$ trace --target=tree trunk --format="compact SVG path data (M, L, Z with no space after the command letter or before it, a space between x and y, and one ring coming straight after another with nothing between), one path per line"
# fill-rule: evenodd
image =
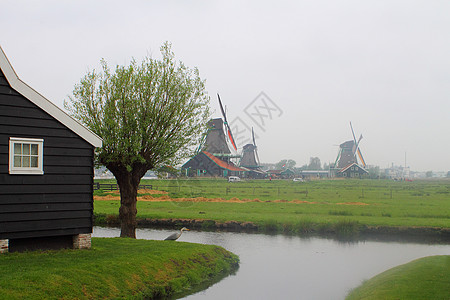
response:
M121 204L119 210L119 217L121 224L121 232L120 237L124 237L137 238L135 233L137 225L136 217L137 211L137 194L140 181L146 171L152 167L152 165L139 163L135 163L132 167L130 171L119 162L103 163L114 175L120 188L120 194Z
M137 225L136 218L137 210L136 206L137 200L137 192L139 184L140 178L137 180L133 179L133 177L131 173L126 172L116 177L120 189L120 193L121 205L119 211L119 216L121 223L121 232L120 237L125 237L136 238L135 230Z

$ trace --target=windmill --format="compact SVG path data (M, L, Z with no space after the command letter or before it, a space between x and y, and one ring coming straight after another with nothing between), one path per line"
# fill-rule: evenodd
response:
M251 177L258 178L262 178L267 174L261 170L260 166L260 162L258 154L254 131L252 127L252 139L253 143L244 145L240 162L239 166L243 168L247 169L251 171L249 175Z
M224 177L233 176L244 176L249 170L237 166L230 160L240 158L240 156L231 153L228 143L229 142L234 150L238 150L229 125L228 124L227 117L219 95L217 95L223 118L219 118L211 119L208 123L208 128L203 136L194 156L189 159L181 168L186 176L195 176L199 177L204 176Z
M250 169L259 169L260 167L260 163L256 145L254 132L252 127L252 139L253 143L244 145L240 162L240 166L243 167Z
M353 139L345 142L339 145L340 149L337 157L335 163L335 168L340 169L344 168L354 163L358 164L358 157L360 164L364 169L366 166L366 164L359 147L361 141L363 137L362 133L357 141L356 138L351 121L350 126L352 133Z
M237 151L237 147L227 120L226 114L221 101L219 94L217 94L220 108L222 113L223 119L219 118L211 119L208 123L208 128L203 137L196 151L196 155L197 154L203 151L206 151L226 162L230 162L230 158L236 157L232 155L227 141L228 140L232 147Z

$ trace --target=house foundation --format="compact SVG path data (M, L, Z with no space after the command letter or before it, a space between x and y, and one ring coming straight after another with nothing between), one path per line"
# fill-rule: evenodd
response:
M3 253L9 252L9 240L7 239L0 239L0 254Z
M73 236L73 248L76 249L90 249L91 247L91 234L79 234Z

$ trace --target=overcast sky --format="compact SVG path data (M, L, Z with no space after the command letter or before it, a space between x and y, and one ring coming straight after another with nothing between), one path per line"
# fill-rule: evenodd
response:
M251 136L248 128L255 127L260 160L264 162L276 162L285 158L294 159L298 166L308 163L311 156L319 157L323 163L335 162L339 143L353 139L349 124L351 120L358 138L362 133L361 149L367 164L383 167L406 164L416 171L450 171L450 1L385 0L361 1L320 0L298 1L183 1L38 1L5 0L0 11L0 44L20 78L40 93L60 107L87 70L98 69L100 59L105 58L111 66L128 64L132 57L139 60L148 54L159 58L159 48L164 41L171 41L177 59L192 67L198 67L201 77L205 79L215 117L220 117L216 95L218 91L227 108L229 120L236 129L240 145Z

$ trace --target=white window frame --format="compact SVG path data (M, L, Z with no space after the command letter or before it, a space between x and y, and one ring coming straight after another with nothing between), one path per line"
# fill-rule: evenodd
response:
M43 167L43 145L44 139L26 138L22 138L10 137L9 142L9 174L21 174L40 175L44 174ZM37 156L38 158L38 162L37 167L14 167L14 144L23 144L38 145L38 152Z

